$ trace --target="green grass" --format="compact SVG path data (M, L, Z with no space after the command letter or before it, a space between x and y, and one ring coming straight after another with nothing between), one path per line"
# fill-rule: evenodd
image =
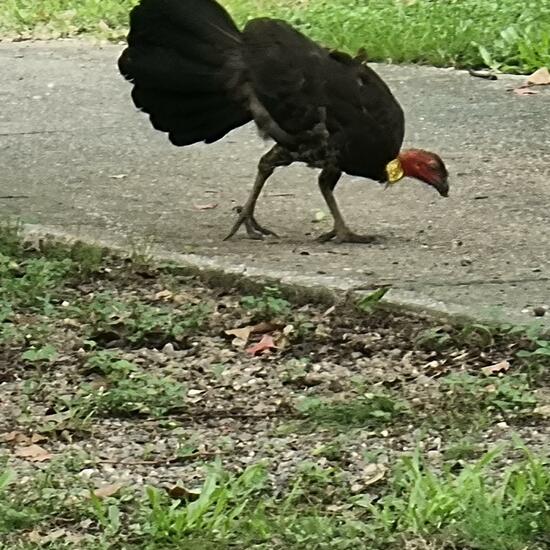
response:
M87 371L99 374L103 377L103 382L100 388L89 383L83 383L77 390L72 398L59 400L59 410L69 410L81 418L88 418L92 415L107 416L122 416L143 415L160 416L172 410L183 407L185 400L185 386L168 376L157 376L147 372L131 362L117 357L116 353L106 350L97 352L89 357L85 367Z
M526 73L550 64L550 3L539 0L520 2L513 0L364 0L336 0L332 2L315 0L288 0L281 2L274 0L226 0L224 4L241 24L251 17L266 15L285 18L315 39L327 45L355 52L361 47L365 47L371 60L381 61L426 63L438 66L476 67L487 65L505 71ZM109 39L119 39L124 36L128 12L137 0L45 0L38 2L31 0L5 0L0 16L0 34L19 36L59 37L92 34Z
M345 549L358 548L377 550L404 548L405 541L423 541L427 544L418 548L505 550L544 550L550 530L550 472L547 462L519 446L524 458L497 475L492 474L491 465L502 455L502 449L494 449L458 472L438 471L424 462L419 452L406 456L398 463L382 497L375 501L372 494L344 495L343 515L328 513L322 504L331 490L346 493L342 481L342 470L302 463L285 491L275 491L270 487L268 466L260 462L248 466L240 473L228 472L217 462L209 465L201 488L191 491L184 489L176 499L157 489L148 487L141 496L132 497L127 489L105 499L90 497L90 489L76 477L59 479L61 468L78 470L78 457L73 465L56 462L39 475L28 491L9 490L17 486L16 475L8 468L0 477L0 533L7 533L43 524L58 516L82 520L93 525L93 535L79 542L81 548L93 542L96 548L119 548L122 540L127 540L126 548L166 549L171 548L233 548L296 549L317 548ZM39 548L34 545L19 546L14 542L13 548ZM59 548L74 548L79 545L60 545Z
M314 398L305 399L299 406L303 415L312 426L325 426L344 431L354 427L364 428L369 427L375 427L386 424L395 418L407 413L407 404L397 400L388 395L376 394L369 394L352 400L348 400L344 402L330 401Z

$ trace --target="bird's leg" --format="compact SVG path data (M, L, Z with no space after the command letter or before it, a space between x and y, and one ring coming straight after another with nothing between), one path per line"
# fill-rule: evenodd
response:
M376 237L365 235L359 235L351 231L347 226L342 216L334 196L333 191L341 176L341 170L325 168L321 172L319 176L319 185L321 192L334 219L334 226L332 230L318 237L318 242L326 242L333 239L339 243L347 242L352 243L371 243L376 241Z
M256 220L254 216L254 211L256 203L266 181L273 174L275 167L288 165L293 161L287 150L278 145L276 145L262 157L259 162L257 175L251 192L244 206L236 208L238 214L238 218L234 224L230 232L224 240L230 239L237 231L240 227L244 224L249 237L253 239L262 239L264 235L270 235L277 236L274 232L261 226Z

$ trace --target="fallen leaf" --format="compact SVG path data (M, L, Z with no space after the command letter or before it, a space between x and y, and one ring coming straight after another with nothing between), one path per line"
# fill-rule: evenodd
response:
M496 364L481 368L481 372L487 376L502 373L508 371L510 367L510 363L505 360Z
M15 452L15 456L26 459L32 462L41 462L49 460L52 458L52 454L51 454L43 448L38 445L34 444L33 445L22 447L17 448Z
M230 336L235 336L235 338L242 341L247 342L252 332L253 326L246 326L246 327L228 330L224 333Z
M46 441L47 438L45 436L35 433L33 433L31 438L31 442L33 443L37 443L41 442Z
M369 464L364 468L363 473L364 478L363 481L363 485L366 486L371 485L383 479L386 475L387 469L383 464Z
M26 444L30 441L28 437L20 432L16 431L14 431L7 433L3 434L2 439L5 442L16 444Z
M229 336L234 336L237 341L232 343L239 347L245 346L252 334L264 334L278 329L283 327L283 325L272 322L261 322L257 324L234 329L226 330L225 334Z
M123 484L119 483L112 484L108 484L98 488L93 491L93 495L96 497L101 498L111 497L117 493L123 488Z
M250 347L246 350L250 355L254 356L261 353L268 351L277 347L274 342L273 337L269 334L264 334L261 340L256 344Z
M528 86L543 85L550 85L550 72L547 67L541 67L528 77L525 84Z
M286 336L289 336L293 331L294 333L294 326L290 324L288 325L286 325L283 330L283 334Z
M527 87L520 87L513 90L513 92L517 95L521 96L530 95L535 95L539 93L540 92L531 89Z
M217 208L218 204L216 203L209 203L207 204L195 204L194 207L195 209L200 210L208 210Z
M167 290L157 292L154 296L155 301L156 300L160 300L167 301L173 298L173 294L171 291Z
M201 492L200 489L194 490L190 490L186 488L179 485L174 485L174 486L167 488L166 491L171 498L179 500L192 501L196 500L200 495Z
M534 409L534 413L544 417L545 418L550 418L550 404L546 405L544 405L537 407Z

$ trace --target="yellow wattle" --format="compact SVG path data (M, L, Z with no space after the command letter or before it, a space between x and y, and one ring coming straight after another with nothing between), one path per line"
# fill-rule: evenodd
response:
M405 174L402 166L400 160L397 158L388 163L386 166L386 171L387 179L389 184L393 184L397 182L403 178Z

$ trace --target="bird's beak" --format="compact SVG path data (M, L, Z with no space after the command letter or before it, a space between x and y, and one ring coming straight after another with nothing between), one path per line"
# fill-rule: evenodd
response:
M448 197L449 193L449 186L448 179L446 178L432 185L438 192L442 197Z

